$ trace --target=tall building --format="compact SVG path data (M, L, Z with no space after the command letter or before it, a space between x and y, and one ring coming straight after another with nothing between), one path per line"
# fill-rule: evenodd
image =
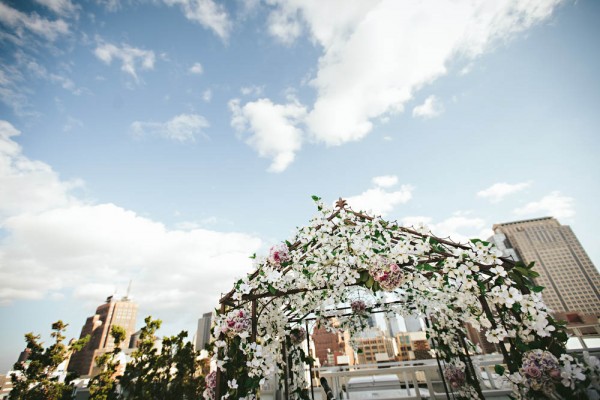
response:
M431 358L429 341L427 339L427 334L423 331L414 331L410 332L400 332L394 337L398 351L396 359L399 361L405 361L419 359L429 359Z
M400 331L398 320L396 314L392 312L388 312L390 313L386 313L384 320L386 325L386 329L388 336L392 338L396 336Z
M196 350L200 350L204 349L206 344L209 343L211 335L211 329L212 313L204 313L202 317L198 321L198 325L195 340L195 346Z
M346 355L345 343L340 334L328 331L325 327L316 326L313 330L311 335L314 345L314 350L315 354L318 359L321 366L330 366L337 365L336 361L338 357Z
M543 294L544 302L557 314L579 313L587 315L600 316L600 274L588 256L570 227L559 223L555 218L548 217L518 221L493 225L495 236L491 239L503 246L508 256L510 249L515 249L517 257L526 263L535 262L535 269L540 275L536 280L537 284L545 287ZM505 235L505 240L498 240L498 234Z
M68 371L77 373L82 376L94 375L95 359L100 355L114 349L114 341L110 333L113 326L119 326L125 329L126 335L124 342L120 346L125 349L130 342L130 337L135 331L135 326L138 306L134 303L126 296L120 300L116 300L113 296L109 296L104 304L100 305L93 316L87 318L86 322L81 331L80 338L90 335L90 339L86 346L80 351L74 353L71 357L68 368Z
M355 339L358 344L359 351L358 354L358 360L359 364L367 364L376 363L382 361L393 361L395 356L393 341L393 339L389 337L379 328L371 328L362 332L361 336Z
M416 315L408 315L403 317L405 324L407 333L408 332L418 332L423 330L421 325L420 318Z

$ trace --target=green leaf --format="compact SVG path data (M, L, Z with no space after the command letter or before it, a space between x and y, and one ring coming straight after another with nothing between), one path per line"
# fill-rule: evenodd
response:
M503 375L505 371L505 368L501 365L495 365L494 369L497 374L499 375Z
M544 290L545 287L543 286L534 286L531 290L534 292L538 293Z
M311 197L313 201L317 202L317 201L321 200L321 198L315 195L312 195Z
M269 292L274 295L278 292L277 291L273 286L269 284L268 287Z

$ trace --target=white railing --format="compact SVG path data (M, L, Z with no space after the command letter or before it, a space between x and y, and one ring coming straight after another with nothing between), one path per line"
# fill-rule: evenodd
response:
M322 368L318 370L320 376L326 378L333 392L336 399L379 399L383 400L400 399L406 400L431 399L448 399L436 360L416 360L410 362L374 364L338 367L326 369ZM506 396L512 392L510 385L507 381L495 373L494 367L498 364L503 365L502 357L498 355L473 357L473 364L484 394L488 398ZM323 388L318 388L315 392L315 399L325 399ZM451 388L447 387L452 399Z

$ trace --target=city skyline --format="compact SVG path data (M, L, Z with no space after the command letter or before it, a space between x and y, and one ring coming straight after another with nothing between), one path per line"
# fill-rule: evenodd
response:
M593 1L514 1L482 3L420 2L401 9L389 1L358 3L352 8L332 1L330 9L318 9L311 2L205 1L210 7L196 9L191 1L126 2L0 1L0 319L7 321L0 337L0 374L12 365L24 347L23 334L32 331L48 339L51 323L60 319L70 324L67 337L76 337L90 310L111 293L123 294L132 279L132 296L140 305L140 320L149 314L164 321L161 335L187 330L191 339L202 314L216 307L220 294L229 290L235 279L250 271L252 253L265 254L271 245L290 238L296 227L305 225L316 210L309 196L320 195L328 205L343 196L352 205L409 225L424 220L436 235L461 239L491 236L493 223L550 216L573 229L596 266L600 263L600 220L594 199L599 195L600 170L597 160L600 94L598 51L600 4Z

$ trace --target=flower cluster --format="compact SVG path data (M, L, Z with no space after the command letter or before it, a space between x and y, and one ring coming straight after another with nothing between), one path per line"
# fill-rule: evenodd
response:
M526 352L524 355L522 365L520 372L523 378L523 384L530 389L537 391L541 391L545 393L552 393L554 390L555 381L559 378L561 374L558 360L553 354L547 351L537 349Z
M550 337L563 342L564 329L553 320L539 293L543 288L533 286L534 271L528 265L517 268L511 263L504 267L501 252L490 243L477 240L461 245L432 236L426 227L406 228L396 223L354 212L341 206L333 211L316 198L319 214L287 241L272 247L266 256L253 258L256 271L235 282L229 312L218 313L213 333L213 360L225 377L223 382L230 382L227 394L241 398L257 391L261 381L274 373L274 369L289 365L293 378L293 398L306 398L301 394L305 388L302 350L306 332L300 327L290 329L290 305L294 316L313 315L319 324L331 331L348 330L352 335L365 329L367 309L404 314L416 313L428 316L436 325L427 331L436 343L437 354L449 363L443 375L463 398L479 398L480 389L470 375L465 376L465 366L456 357L467 352L476 352L476 346L466 340L466 349L457 339L467 322L477 329L486 330L489 342L500 343L507 340L525 345L512 347L511 358L518 365L525 350L547 346L541 338ZM566 360L557 378L555 369L546 370L544 366L552 364L541 349L528 354L519 373L519 387L537 396L539 381L543 375L558 388L580 387L590 381L581 381L580 372L588 376L592 368L582 370L578 362ZM256 327L259 340L251 342L248 294L270 297L262 303ZM234 388L240 370L253 379L251 384ZM288 335L295 345L288 349L288 360L282 360L281 345ZM485 302L498 311L497 316L484 312ZM399 299L410 299L405 306L398 303ZM363 291L360 296L350 288L358 288ZM351 304L352 314L343 305Z
M205 380L206 387L203 393L204 398L209 400L213 400L215 399L216 377L216 371L213 371L206 375Z
M584 373L586 366L582 364L575 359L571 356L567 354L563 354L560 359L562 366L560 374L561 382L564 386L573 390L579 381L585 381L586 377Z
M370 269L369 273L373 278L384 290L391 291L397 288L405 282L406 276L403 270L394 262L382 257L380 257Z
M465 364L460 361L456 361L447 364L444 368L444 377L453 389L458 389L462 387L466 382L465 369Z
M233 337L237 335L246 335L250 327L251 323L249 315L245 310L239 309L228 313L222 325L219 327L221 332L230 337Z
M353 313L360 316L364 315L366 312L367 307L365 302L361 300L355 300L351 302L351 308Z
M282 243L271 247L269 257L268 259L271 264L276 267L280 267L282 263L288 262L290 259L290 255L289 250L286 244Z
M290 334L290 338L293 345L299 345L303 343L303 342L306 338L307 333L305 329L301 327L292 329Z

